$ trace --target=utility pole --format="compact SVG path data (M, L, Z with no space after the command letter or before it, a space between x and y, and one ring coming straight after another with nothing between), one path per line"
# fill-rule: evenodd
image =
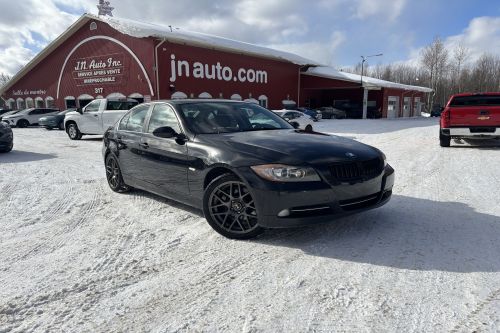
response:
M367 56L361 56L362 60L361 77L361 86L363 89L363 114L362 118L365 119L367 118L367 110L368 94L368 90L364 87L363 82L364 68L364 64L368 58L374 57L378 57L383 55L381 52L380 54L376 54Z

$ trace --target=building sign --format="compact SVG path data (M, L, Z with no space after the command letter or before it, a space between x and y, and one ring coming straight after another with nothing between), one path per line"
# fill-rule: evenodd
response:
M77 86L109 84L121 84L125 73L124 54L120 53L112 54L75 59L73 67L73 76Z
M44 95L46 94L46 90L39 89L35 90L29 90L25 89L25 90L20 89L18 90L13 90L12 93L13 96L20 96L39 95Z
M234 69L227 66L223 66L219 61L215 64L204 64L200 62L195 62L191 64L189 61L181 60L177 60L175 54L171 54L171 62L170 66L171 72L170 82L175 82L179 78L184 76L189 77L191 76L197 79L202 79L224 81L229 82L231 81L243 83L248 82L246 83L268 84L268 75L267 71L254 69L244 68Z

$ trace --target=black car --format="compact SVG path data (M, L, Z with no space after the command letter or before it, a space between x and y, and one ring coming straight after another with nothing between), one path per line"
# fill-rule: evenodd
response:
M64 120L66 113L78 110L76 109L68 109L58 113L55 115L43 117L39 119L38 124L48 130L53 130L51 129L57 128L63 130L64 130Z
M9 125L8 125L4 123L0 122L0 153L6 153L11 151L13 147L13 134L12 130Z
M147 103L134 107L104 134L103 153L108 184L114 192L122 192L138 188L202 209L209 224L219 233L230 238L242 239L257 236L266 228L284 228L331 221L338 217L381 206L389 201L394 183L394 170L386 163L384 154L375 148L346 138L294 129L290 124L268 110L251 103L222 100L178 100Z

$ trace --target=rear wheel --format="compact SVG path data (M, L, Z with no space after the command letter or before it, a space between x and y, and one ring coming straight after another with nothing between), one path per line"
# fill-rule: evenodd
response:
M451 140L450 136L448 136L442 135L441 132L439 137L440 141L440 146L443 147L450 147L451 141Z
M217 178L210 183L205 192L203 203L203 209L205 217L212 228L220 234L228 238L237 239L247 239L255 237L263 232L263 228L258 225L258 213L254 197L245 184L237 177L231 174L227 174Z
M82 134L79 130L77 125L74 123L72 123L68 125L67 132L68 135L71 140L79 140L82 138Z
M121 170L119 166L118 162L115 156L110 153L106 158L105 163L106 173L106 177L109 185L112 190L119 193L123 193L129 191L130 187L125 184L122 177Z
M25 128L29 126L29 122L27 120L23 119L22 119L17 122L16 126L20 128Z
M47 131L48 129L49 131L52 130L52 127L45 127Z

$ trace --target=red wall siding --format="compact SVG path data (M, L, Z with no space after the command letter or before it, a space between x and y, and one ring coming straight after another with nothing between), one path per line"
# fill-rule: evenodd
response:
M100 39L87 42L78 48L69 59L66 65L60 87L59 97L55 102L57 107L65 108L64 97L69 96L77 97L83 94L88 94L92 96L101 95L105 96L111 93L117 92L127 95L134 93L139 93L145 95L151 95L146 77L150 79L154 90L155 77L153 69L154 63L153 48L155 42L151 39L140 39L131 37L118 32L102 22L96 22L98 29L90 31L89 22L74 34L51 54L44 59L33 69L16 83L4 96L6 100L10 98L31 98L52 96L56 100L58 79L66 57L77 44L88 37L102 35L111 37L127 45L140 60L148 75L145 76L137 63L123 47L111 41ZM119 67L121 75L115 77L120 82L108 83L82 84L84 80L76 80L72 77L76 74L74 70L78 60L87 57L88 67L92 59L97 60L104 60L110 57L121 62L122 66L115 66L114 70ZM103 88L102 92L96 93L96 88ZM41 90L46 93L34 93ZM20 91L22 95L13 94Z
M298 89L299 66L284 62L209 49L166 42L159 47L158 54L160 85L160 99L170 99L173 92L182 92L191 97L197 98L200 93L207 92L214 98L222 97L228 99L234 94L238 94L244 99L250 98L258 99L259 96L264 95L268 97L268 107L272 109L282 108L282 100L290 99L297 102L298 94ZM239 82L238 73L240 69L259 71L265 71L267 75L267 84L262 77L261 83L253 82ZM217 66L220 63L220 75L216 75L215 79L207 79L205 71L208 65L208 74L212 74L213 66ZM195 62L203 64L204 78L194 77ZM186 66L181 64L183 76L179 76L179 61L187 61L189 69L189 78L186 74ZM171 81L172 73L172 56L176 56L174 66L176 74L175 82ZM232 76L228 76L230 71L226 70L226 80L222 76L224 67L230 68Z
M395 89L383 88L383 107L382 109L383 113L383 117L387 117L388 99L389 96L399 96L399 107L398 105L399 111L396 117L403 117L403 109L404 97L411 97L410 117L415 116L414 103L416 97L420 97L422 103L424 100L425 93L416 91L409 91L405 90Z

